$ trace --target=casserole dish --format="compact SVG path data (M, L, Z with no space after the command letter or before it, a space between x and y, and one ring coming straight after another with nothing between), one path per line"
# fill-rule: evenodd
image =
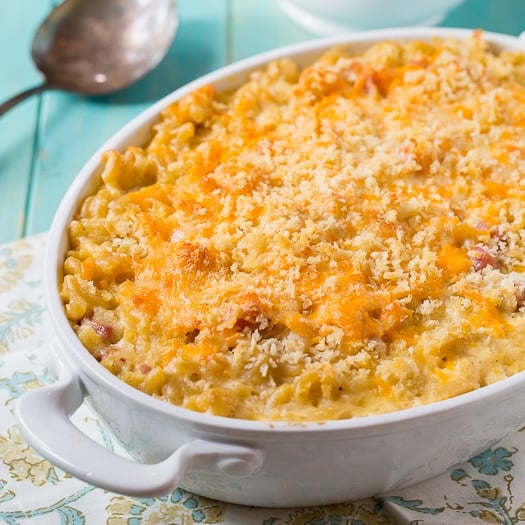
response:
M193 412L155 399L123 383L100 365L83 347L66 319L58 291L60 272L68 245L67 228L82 199L91 194L98 183L101 169L99 151L83 168L60 205L50 232L45 267L45 282L48 305L57 338L54 347L57 383L20 397L16 410L19 427L30 444L51 462L85 481L112 491L138 496L163 495L180 485L193 492L228 502L271 507L327 504L379 494L429 478L462 461L521 425L525 416L525 376L523 372L502 381L444 401L381 415L317 423L298 423L254 421L228 418ZM382 40L423 40L435 37L467 38L469 30L416 28L375 31L313 42L268 53L223 69L176 91L139 116L103 146L102 151L144 144L161 109L200 86L211 83L219 90L233 88L245 80L248 73L279 57L290 57L302 67L335 45L367 46ZM117 456L80 433L68 419L86 398L135 461ZM498 49L521 49L521 39L487 32L485 39Z

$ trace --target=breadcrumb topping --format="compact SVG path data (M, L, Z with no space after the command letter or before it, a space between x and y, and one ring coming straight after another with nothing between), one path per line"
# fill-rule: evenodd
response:
M234 91L217 93L212 86L204 86L165 109L148 146L104 153L100 188L82 204L69 229L70 239L61 291L67 316L83 344L104 366L127 383L151 395L192 410L245 419L316 421L364 416L430 403L482 387L525 369L525 57L522 53L490 50L479 31L464 41L439 39L428 42L381 42L362 52L335 48L301 72L291 60L274 61Z

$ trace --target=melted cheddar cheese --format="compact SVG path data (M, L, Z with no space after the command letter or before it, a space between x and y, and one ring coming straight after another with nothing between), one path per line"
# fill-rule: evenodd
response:
M335 48L301 72L291 60L279 60L254 73L238 89L225 93L206 85L163 110L148 145L104 153L100 188L83 202L69 228L70 242L61 290L67 316L83 344L109 370L129 384L153 396L193 410L238 418L266 420L319 421L381 413L447 399L525 370L525 56L520 53L491 51L479 31L463 42L452 40L377 44L362 52Z

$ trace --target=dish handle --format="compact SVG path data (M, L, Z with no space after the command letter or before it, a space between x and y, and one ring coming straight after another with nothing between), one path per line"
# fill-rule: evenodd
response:
M248 476L256 473L263 464L262 453L257 449L240 445L199 439L183 444L166 459L158 463L144 464L123 457L107 449L84 434L71 422L70 417L84 400L78 378L63 368L57 381L51 385L27 392L18 399L15 412L18 427L26 441L38 452L53 464L76 477L95 486L128 496L143 497L166 495L176 489L186 472L194 469L212 471L233 476Z

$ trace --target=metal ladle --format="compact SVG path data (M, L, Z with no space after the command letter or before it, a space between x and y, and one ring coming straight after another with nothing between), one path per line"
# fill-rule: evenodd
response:
M132 84L154 68L166 54L174 37L178 23L174 0L66 0L52 11L37 30L32 43L32 59L45 78L43 83L19 93L0 105L0 116L20 102L33 95L46 90L57 89L83 94L96 95L111 93Z

